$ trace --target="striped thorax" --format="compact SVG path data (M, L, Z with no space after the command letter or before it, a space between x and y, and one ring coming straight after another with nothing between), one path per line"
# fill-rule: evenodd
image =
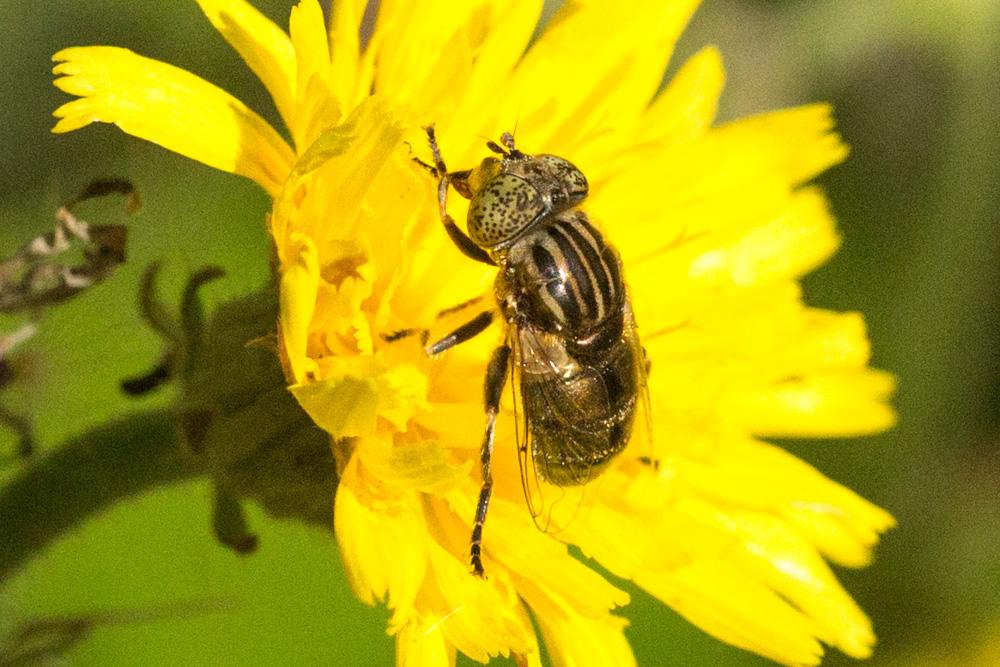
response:
M606 324L620 319L625 300L625 293L618 256L581 211L566 211L542 222L526 233L507 251L504 260L506 270L498 276L498 293L503 295L513 311L508 316L550 332L576 340L586 339ZM620 325L613 334L621 334Z

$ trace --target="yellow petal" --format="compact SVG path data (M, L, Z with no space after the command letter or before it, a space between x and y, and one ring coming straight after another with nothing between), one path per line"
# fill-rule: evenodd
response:
M658 230L666 239L684 229L676 220L662 196L663 189L670 187L671 174L650 163L650 158L660 155L671 145L695 139L708 132L715 117L725 75L720 55L714 47L706 47L690 58L682 67L666 88L643 113L627 142L617 133L595 136L572 155L573 162L584 168L591 186L591 196L586 205L597 217L616 229L627 230L646 213L630 211L627 200L625 207L609 209L605 203L624 203L607 192L609 182L619 181L624 189L632 188L631 197L639 197L639 189L632 182L638 172L641 183L646 184L648 175L659 179L660 184L639 198L645 203L656 203L655 220L670 220L670 225L658 224ZM675 166L690 167L682 155L673 160ZM647 235L644 239L647 248L656 246ZM729 203L729 196L714 204Z
M399 428L403 427L416 412L425 409L427 385L426 375L411 365L387 365L377 357L325 357L319 374L322 380L293 385L289 389L312 419L335 438L373 436L380 417Z
M786 354L781 357L782 371L803 374L809 371L864 367L870 356L870 344L868 340L864 320L860 313L843 313L814 309L806 309L803 314L802 326L798 332L798 341L785 349ZM874 382L883 391L890 391L891 387L888 383L888 377Z
M813 636L814 626L794 608L756 580L722 559L698 561L671 573L651 574L638 578L637 583L699 627L723 641L757 653L785 665L794 666L818 665L823 654L822 646Z
M441 616L440 628L448 642L469 657L484 662L491 656L514 652L527 655L536 650L533 629L521 603L517 584L503 567L491 560L484 561L489 577L487 581L471 575L465 556L468 552L469 532L467 523L459 519L439 498L428 498L425 503L428 527L434 539L430 542L431 571L418 602L418 609L425 617L430 611Z
M856 568L868 566L872 560L872 551L879 538L879 533L874 530L867 531L853 530L851 524L856 522L844 516L834 508L826 506L790 504L781 511L782 516L821 553L832 562L843 566Z
M895 424L895 413L887 403L895 384L892 376L882 372L865 370L848 373L831 373L788 379L773 385L749 390L727 398L722 412L739 423L748 431L762 436L779 437L850 437L883 431Z
M342 0L333 4L329 34L331 66L331 82L337 98L345 109L353 108L359 100L359 94L367 95L370 87L361 85L363 80L368 78L369 73L362 68L362 54L360 34L362 21L366 8L369 4L367 0Z
M652 141L672 143L691 139L699 135L709 128L714 120L725 77L721 56L715 47L705 47L690 58L646 112L636 137L636 144Z
M626 579L633 579L646 570L666 568L675 558L676 550L664 550L649 528L650 515L641 516L634 512L621 512L604 505L596 505L571 523L561 536L579 547L586 556L597 561L616 576Z
M500 102L502 118L520 118L527 145L533 144L574 157L576 146L609 127L627 127L638 120L659 85L665 63L679 34L697 3L692 0L678 2L612 3L565 3L518 66ZM601 35L596 39L581 39L581 35ZM589 162L578 165L588 170Z
M252 179L273 196L277 194L293 163L292 151L276 131L254 112L224 91L186 71L158 61L142 57L126 49L111 47L73 47L55 53L56 86L82 98L66 103L53 113L60 119L53 132L68 132L92 122L112 122L129 134L152 142L213 167Z
M748 285L779 279L798 277L824 261L838 248L840 240L837 234L824 197L816 189L799 192L790 202L788 208L768 223L755 228L741 237L730 247L720 251L708 251L697 256L688 267L688 277L694 281L721 280L739 285Z
M635 302L644 304L644 308L635 307L644 346L655 348L652 362L669 364L672 372L675 366L695 372L697 367L704 369L707 361L719 360L711 366L713 372L731 374L742 370L738 365L751 364L760 357L773 357L776 350L784 350L792 342L801 343L805 308L801 302L801 289L795 282L781 282L734 292L692 291L689 295L672 297L636 290ZM672 377L661 377L653 370L650 381L672 381ZM684 384L685 378L669 384ZM755 371L763 364L758 364L751 370Z
M581 616L590 619L598 619L607 616L608 610L628 604L629 595L618 589L598 574L569 555L567 547L536 528L520 496L514 502L495 496L491 502L488 522L485 526L484 548L493 559L521 577L534 582L546 597L557 597ZM468 487L450 495L458 515L471 519L474 515L474 502L478 495L475 488Z
M824 552L846 564L860 564L868 560L880 534L894 525L894 520L886 511L862 498L849 489L832 481L811 466L778 447L748 440L742 443L734 442L719 451L712 460L702 461L692 458L679 465L679 473L692 490L725 506L771 512L789 519Z
M281 117L288 128L295 127L294 109L296 66L294 50L287 34L258 10L243 0L197 0L202 10L212 24L235 50L262 82L270 94Z
M581 614L569 603L557 596L553 596L537 588L535 580L525 577L517 576L518 588L522 596L533 610L535 619L541 629L552 664L561 667L588 667L592 665L612 665L626 667L636 662L630 646L624 635L624 630L628 623L626 619L608 614L595 619Z
M289 31L298 62L298 90L300 94L305 90L309 77L316 76L326 80L330 79L330 53L328 37L323 12L318 0L301 0L292 10L289 25Z
M804 183L847 157L848 149L833 130L832 108L826 104L813 104L804 106L761 114L732 122L718 129L718 140L738 150L750 153L759 152L765 161L781 172L792 185Z
M432 440L398 443L392 443L376 438L360 439L355 446L355 453L359 461L370 474L394 489L419 491L436 495L443 495L467 481L472 461L458 464L451 460L449 453L440 442Z
M769 208L786 197L789 191L845 157L848 151L834 131L830 106L811 105L761 115L737 121L712 129L692 141L671 145L658 142L641 143L619 153L619 160L590 166L591 171L611 173L598 178L600 186L592 189L589 206L599 199L607 199L609 207L616 199L625 205L644 198L656 205L650 209L653 219L667 219L693 205L728 206L740 221L753 220L754 214L743 213L745 205L752 211ZM734 225L731 215L692 216L684 227L690 233Z
M453 79L443 73L461 68L467 73L471 70L471 60L455 49L470 47L466 30L472 17L490 4L481 0L458 3L439 0L428 0L418 3L401 0L387 0L380 3L378 19L378 63L375 85L376 91L390 91L395 99L426 108L429 103L438 108L447 108L463 91L465 79ZM420 124L430 124L442 120L437 118L420 119ZM429 93L432 89L444 95L443 99L437 95ZM448 79L448 86L441 80Z
M301 0L292 10L289 23L289 31L297 62L296 81L296 124L291 128L295 143L300 152L310 145L321 132L339 122L344 110L332 93L330 50L324 15L318 0Z
M817 553L779 518L761 512L740 512L692 502L687 504L687 510L729 534L740 544L740 548L728 550L727 555L730 561L769 587L800 610L814 623L813 631L817 637L854 657L862 658L870 656L874 642L874 636L868 619L837 581L833 574Z
M696 399L712 394L711 405L721 410L720 393L737 399L745 393L751 393L774 384L812 375L859 371L867 364L870 351L863 320L858 313L839 313L805 308L799 300L800 292L795 283L781 283L723 297L717 294L714 302L700 306L693 300L683 306L672 305L673 326L643 334L643 342L655 361L670 367L670 374L651 373L650 384L657 388L653 399L663 403L689 404L685 390L697 393ZM670 323L666 316L653 312L652 325ZM890 388L882 381L874 380L873 391L884 391ZM705 362L723 359L706 374ZM693 387L700 373L702 378L700 386Z
M397 628L407 621L424 578L427 563L426 530L418 499L412 495L398 496L394 502L377 502L360 495L356 489L362 482L358 474L356 463L352 462L347 469L337 489L334 513L334 528L349 581L355 594L368 605L383 600L395 611L392 622Z
M359 265L348 264L350 271L354 271L355 275L330 282L337 258L332 257L330 252L332 244L328 244L322 257L321 280L317 303L317 316L312 324L312 329L322 342L322 349L316 349L317 354L328 355L343 355L357 353L372 354L372 341L367 319L361 309L361 303L371 295L370 267L362 254L358 259Z
M498 91L507 86L517 63L523 56L533 34L542 11L543 3L538 0L491 2L483 8L481 23L473 22L466 31L475 57L475 67L469 73L458 105L450 118L434 119L444 124L441 136L442 146L449 145L453 137L457 143L479 152L458 151L456 167L465 164L471 166L481 158L482 144L469 139L476 135L496 136L503 131L514 131L517 118L498 116L501 105L483 102L496 99Z
M450 667L455 665L455 648L446 642L444 635L439 626L441 619L435 616L406 624L396 635L396 667Z
M828 258L837 248L840 242L824 196L815 189L807 189L797 193L750 227L716 231L691 240L662 255L642 257L627 264L630 279L640 291L645 283L655 290L657 285L665 282L673 287L673 295L683 296L686 290L718 290L728 288L739 288L798 277ZM632 251L630 243L621 249L626 259ZM652 276L658 270L661 274L658 280Z
M270 232L274 240L280 264L294 260L297 245L289 240L297 233L310 232L311 228L301 223L304 216L301 212L303 200L311 192L310 181L312 174L334 156L342 154L351 147L354 136L347 127L338 126L329 129L304 151L296 162L280 194L275 198L271 215L268 221Z
M691 141L664 146L657 142L641 144L623 153L622 160L597 162L588 168L588 175L594 173L592 192L585 207L597 221L606 225L628 265L669 245L700 244L710 249L726 243L726 237L742 234L782 214L789 207L788 194L800 183L845 157L846 149L832 129L829 107L817 105L771 114L717 128ZM815 216L828 217L821 195L813 194L810 201L798 201L799 207L813 206Z
M292 250L290 257L291 261L283 267L280 280L280 325L283 348L288 360L294 382L303 382L315 376L316 364L307 354L309 329L314 314L319 282L319 270L316 247L310 238L297 233L291 240Z
M331 150L320 153L321 164L312 167L310 187L294 216L290 216L290 225L314 238L322 258L330 241L356 240L367 231L359 226L373 206L368 200L370 189L386 175L382 171L394 159L406 154L406 148L402 145L403 127L398 110L378 98L372 97L355 110L349 118L340 125L326 131L317 142L333 136L329 143ZM357 164L357 155L365 155L363 167ZM412 195L404 189L400 194L405 201ZM383 225L393 224L391 220L381 219L377 223Z

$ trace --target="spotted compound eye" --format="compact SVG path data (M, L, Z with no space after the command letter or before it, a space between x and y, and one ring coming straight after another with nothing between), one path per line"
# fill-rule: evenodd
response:
M536 188L523 178L510 174L500 174L491 179L478 190L471 201L468 213L468 229L470 237L479 247L490 248L511 239L535 221L546 212L545 203Z
M589 187L585 176L576 166L563 158L553 155L537 155L537 160L544 164L546 169L559 183L565 190L570 206L577 204L587 196Z

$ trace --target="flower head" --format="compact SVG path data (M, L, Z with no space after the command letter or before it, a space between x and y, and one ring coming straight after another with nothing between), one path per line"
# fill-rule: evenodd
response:
M808 181L846 156L825 105L808 106L712 126L724 75L719 54L708 47L687 61L667 88L657 95L666 59L697 2L567 3L534 39L541 1L379 2L373 29L362 31L367 1L337 1L328 25L316 0L304 0L293 8L287 34L242 0L198 0L205 14L268 88L288 133L285 137L235 98L183 70L113 47L70 48L56 54L56 86L79 97L57 110L59 132L100 120L217 168L252 178L274 198L269 224L276 251L281 302L279 340L290 389L314 421L329 433L345 466L335 503L335 530L353 588L364 602L386 601L401 664L451 664L457 650L477 660L510 653L539 664L531 611L556 664L627 664L633 660L615 609L629 596L568 552L570 543L618 577L630 579L718 638L789 665L816 664L826 643L859 658L870 654L874 640L869 622L826 565L863 566L891 516L763 438L857 435L891 426L891 377L867 367L869 348L861 316L805 307L797 280L835 252L839 241L824 195ZM498 424L494 460L495 487L485 542L486 581L469 575L468 544L479 484L483 373L490 351L504 335L498 326L436 359L427 358L418 336L396 338L392 332L439 328L438 314L479 296L487 306L495 270L462 257L440 226L434 182L411 158L426 155L422 125L435 124L443 153L452 169L473 167L485 156L485 139L515 128L520 149L566 156L588 176L591 194L583 206L621 253L643 344L649 354L652 437L640 454L657 462L653 467L627 451L588 489L575 518L554 535L537 530L523 500L509 402ZM453 197L453 216L464 219L460 197Z

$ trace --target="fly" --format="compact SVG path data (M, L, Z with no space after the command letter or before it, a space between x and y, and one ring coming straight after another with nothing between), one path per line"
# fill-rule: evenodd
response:
M493 486L491 467L496 420L503 388L510 376L523 425L517 436L523 488L534 515L530 487L535 478L560 487L580 486L597 477L628 444L641 392L645 391L643 362L618 254L578 207L588 194L588 181L580 170L563 157L547 154L529 155L517 149L512 135L504 132L499 143L486 143L493 153L472 169L448 173L431 126L426 129L434 165L422 164L438 178L438 210L448 236L466 257L498 268L494 291L497 307L484 311L426 349L434 356L485 331L499 314L506 325L505 341L493 351L486 372L484 394L486 425L481 447L482 484L474 519L470 553L473 572L483 578L483 530ZM465 234L446 210L450 187L470 201Z

